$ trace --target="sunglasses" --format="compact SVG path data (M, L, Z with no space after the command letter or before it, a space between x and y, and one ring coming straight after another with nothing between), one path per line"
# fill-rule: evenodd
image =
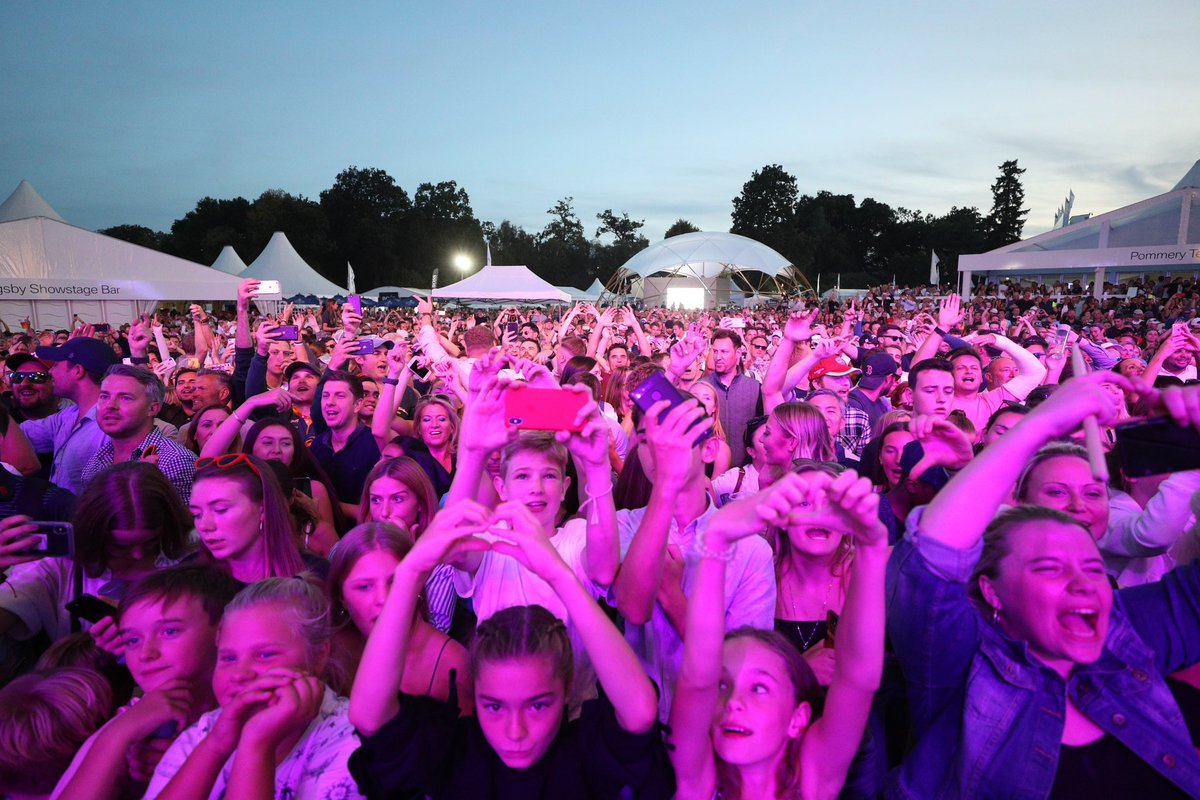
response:
M24 381L39 385L47 383L51 377L48 373L39 371L31 372L20 372L10 371L7 374L8 383L15 384Z
M230 453L217 456L203 457L196 460L195 467L197 472L212 468L224 470L231 469L240 465L246 465L255 475L261 479L261 474L250 458L244 453Z
M752 343L751 346L753 349L760 350L766 350L768 346L765 344L760 344Z

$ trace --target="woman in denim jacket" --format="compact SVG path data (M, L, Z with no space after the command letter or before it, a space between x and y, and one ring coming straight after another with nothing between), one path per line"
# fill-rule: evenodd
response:
M1200 661L1200 573L1194 565L1176 570L1157 583L1113 593L1095 540L1077 520L1058 511L1028 506L992 518L1011 488L1009 464L1024 464L1046 440L1071 434L1087 416L1095 415L1102 424L1115 415L1115 402L1100 384L1110 382L1150 396L1177 424L1200 427L1200 393L1194 388L1157 393L1111 372L1071 380L958 474L927 508L913 512L908 535L895 551L888 565L888 631L905 673L918 742L889 780L887 796L897 798L1200 797L1200 763L1183 717L1164 676ZM956 459L954 437L928 421L914 420L930 461L951 465Z

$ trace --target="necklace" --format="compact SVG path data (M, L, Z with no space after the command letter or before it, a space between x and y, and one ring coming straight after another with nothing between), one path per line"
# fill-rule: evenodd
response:
M802 641L803 646L801 651L805 652L810 648L815 638L821 622L826 617L830 595L835 578L831 574L824 596L821 614L808 636L804 635L799 625L798 613L795 601L796 590L794 586L789 586L790 602L793 613L793 621L797 623L797 632Z

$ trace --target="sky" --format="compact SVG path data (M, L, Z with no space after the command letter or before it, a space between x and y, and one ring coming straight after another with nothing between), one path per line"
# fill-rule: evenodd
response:
M1200 16L1193 1L945 3L711 2L397 2L380 3L6 3L0 6L0 99L0 199L26 178L67 221L90 229L133 223L164 231L204 196L254 198L272 187L316 199L347 166L384 168L411 196L419 183L453 180L468 191L477 218L541 230L555 201L568 195L591 235L604 208L647 221L643 232L654 242L680 216L707 230L729 230L732 201L755 170L776 162L796 177L802 195L828 190L940 215L955 206L991 207L990 187L1003 160L1019 159L1030 213L1025 234L1044 232L1069 189L1076 192L1075 213L1101 213L1169 190L1200 156L1200 94L1195 85L1195 43L1200 40Z

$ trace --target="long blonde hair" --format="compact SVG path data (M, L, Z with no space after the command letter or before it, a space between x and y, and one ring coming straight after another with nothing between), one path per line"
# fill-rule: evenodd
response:
M811 404L803 402L787 402L776 407L772 413L780 427L798 442L792 454L793 459L802 458L825 462L835 461L835 450L828 431L828 425L822 412Z

